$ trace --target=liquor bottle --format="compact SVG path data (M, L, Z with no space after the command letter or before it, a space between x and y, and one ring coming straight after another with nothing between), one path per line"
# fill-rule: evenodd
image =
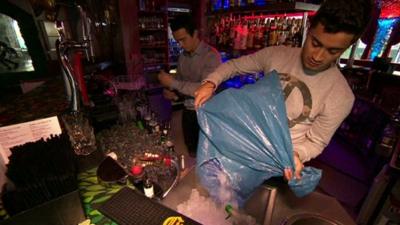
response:
M297 19L294 25L295 27L293 29L294 35L293 33L292 43L293 47L301 47L302 43L302 34L301 19Z
M287 34L289 33L288 30L288 19L287 17L283 17L282 20L281 27L280 44L287 45L286 41L289 35Z
M287 27L286 31L287 35L286 40L286 45L291 46L293 46L293 42L292 44L293 38L293 34L292 30L294 18L288 18L287 21Z
M231 22L229 18L226 18L225 22L224 33L224 46L225 48L229 48L231 44L230 34L231 26Z
M218 46L221 48L225 47L222 45L224 45L224 41L225 25L225 18L221 18L220 25L219 23L219 27Z
M269 40L268 44L269 46L273 46L276 45L278 40L277 41L278 36L276 24L277 23L277 19L275 16L275 19L271 20L270 27L269 36Z
M253 49L254 45L254 40L255 30L253 25L251 21L249 21L247 25L248 31L247 39L246 44L247 49Z
M269 40L270 24L270 19L268 19L266 18L264 22L264 26L263 39L263 46L265 47L269 46Z
M149 178L146 178L144 181L143 188L145 196L149 198L153 198L154 196L154 186L152 182Z
M235 1L237 0L229 0L230 8L234 8L236 5Z
M160 137L160 144L163 145L165 144L168 139L169 131L167 124L164 124L162 127Z
M240 50L241 48L241 38L240 34L242 33L242 28L240 24L240 16L235 22L234 28L233 29L235 33L233 41L233 49L236 50Z
M151 114L150 119L148 123L150 132L153 133L158 133L159 131L159 125L158 123L154 112L151 112Z
M262 26L261 25L261 19L258 19L255 31L254 44L254 48L257 49L258 49L262 48L264 40L263 39L264 35L263 33L264 31Z
M282 17L278 17L275 24L276 30L275 28L276 32L276 41L275 45L279 45L282 44L281 41L282 32L282 28L283 22Z
M232 49L233 49L234 45L234 40L236 35L235 28L235 18L231 16L230 20L229 31L229 48Z
M180 168L182 171L186 169L186 160L184 155L182 153L179 157Z
M170 140L166 140L166 143L165 144L167 148L167 152L171 153L175 152L174 143Z
M247 21L243 20L241 26L242 27L241 32L239 35L240 37L240 49L242 50L246 50L247 46L248 27L246 22Z

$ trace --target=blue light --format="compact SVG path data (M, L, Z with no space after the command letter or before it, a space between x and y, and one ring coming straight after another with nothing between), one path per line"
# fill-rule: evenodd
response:
M222 7L222 0L214 0L213 3L213 10L216 11L220 10Z
M230 6L230 1L228 0L223 0L223 9L228 9Z
M247 5L247 0L238 0L238 3L240 7L243 7Z
M238 89L245 85L249 84L253 84L263 77L264 77L264 73L262 72L258 72L260 73L250 74L245 74L233 77L234 78L229 79L221 84L221 88L223 89L234 88Z
M255 77L252 75L246 75L245 77L244 75L243 82L245 84L254 84L256 81Z
M255 3L255 5L260 6L265 6L266 4L266 0L256 0Z
M234 88L238 89L242 87L243 85L243 83L241 81L240 76L236 76L232 78L224 82L223 81L222 88L226 89L229 88Z
M373 44L372 43L371 53L369 59L373 59L378 56L380 56L381 53L384 49L386 44L391 34L393 26L394 28L395 23L399 21L400 18L393 18L389 19L379 19L378 22L378 27Z

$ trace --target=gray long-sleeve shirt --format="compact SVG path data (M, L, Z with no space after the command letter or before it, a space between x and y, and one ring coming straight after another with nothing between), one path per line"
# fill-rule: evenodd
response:
M334 133L346 116L350 113L355 97L347 82L337 67L333 65L326 70L311 76L306 74L303 69L301 59L301 49L280 46L266 48L253 54L229 61L218 67L214 72L210 74L206 80L210 81L218 86L223 81L239 73L250 73L262 71L267 73L274 69L279 73L286 101L287 116L289 121L289 126L294 150L298 152L299 156L302 161L307 161L315 157L320 154L329 142Z
M171 85L171 88L189 97L194 97L194 93L197 88L201 85L201 81L207 77L207 75L214 71L221 63L221 58L219 52L214 48L202 41L199 44L199 45L195 51L191 54L187 52L183 52L180 56L178 60L177 73L174 80ZM187 104L184 105L191 108L194 106L188 106Z

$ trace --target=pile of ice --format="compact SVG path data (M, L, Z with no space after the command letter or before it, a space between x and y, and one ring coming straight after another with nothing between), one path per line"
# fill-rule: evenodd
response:
M208 197L202 196L197 189L193 189L190 196L188 200L182 203L177 206L177 211L191 218L204 225L257 225L256 221L253 217L249 216L238 210L237 203L236 199L232 199L233 193L231 189L226 175L221 174L218 177L221 183L222 184L219 193L225 204L222 205L215 203L212 198ZM226 203L232 205L234 209L231 216L228 219L228 214L225 210Z

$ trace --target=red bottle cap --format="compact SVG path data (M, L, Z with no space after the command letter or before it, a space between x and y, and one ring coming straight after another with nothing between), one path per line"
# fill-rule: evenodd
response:
M135 176L140 175L143 171L143 167L139 165L134 165L133 167L132 165L131 171L132 175L137 175Z
M168 167L172 166L171 165L171 157L167 156L168 157L164 157L164 164Z

